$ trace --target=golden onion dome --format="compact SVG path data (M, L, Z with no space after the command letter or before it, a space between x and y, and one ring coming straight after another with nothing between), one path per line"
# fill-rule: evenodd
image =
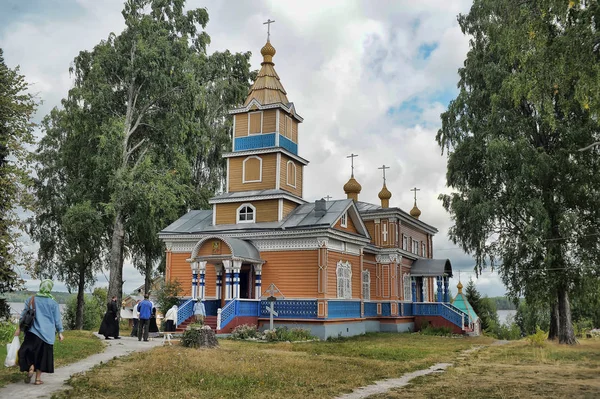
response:
M413 207L410 212L410 215L417 219L418 219L421 214L421 212L417 206L415 201L415 203Z
M384 183L383 187L379 193L378 196L381 200L388 200L392 197L392 193L388 190L385 184Z
M271 45L270 40L268 40L261 50L261 54L263 55L263 62L268 63L273 63L272 58L276 53L276 49Z
M356 179L352 176L349 180L343 187L344 190L346 194L351 194L351 193L355 194L359 194L362 190L362 186L356 181Z
M461 282L459 280L459 282L457 286L459 295L461 293L462 293L463 286Z

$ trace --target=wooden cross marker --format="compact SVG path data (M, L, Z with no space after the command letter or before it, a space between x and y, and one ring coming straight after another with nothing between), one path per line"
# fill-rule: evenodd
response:
M268 27L268 36L267 40L270 41L270 24L274 23L276 21L268 19L267 21L262 24L266 24Z
M390 169L391 168L386 166L386 165L382 165L384 166L377 168L383 171L383 180L385 186L386 180L385 171L386 169Z
M264 292L263 296L264 298L266 293L270 295L266 298L270 302L270 306L266 307L270 315L270 330L273 330L273 316L278 316L278 312L275 311L274 306L276 299L275 294L280 294L283 300L285 298L279 289L275 285L274 283L271 283L269 287Z
M353 162L354 157L358 157L358 155L352 153L351 155L347 156L347 158L351 158L351 177L354 177L353 172L354 169Z
M415 187L409 191L413 191L414 193L414 199L416 205L417 191L419 191L421 190L416 187Z

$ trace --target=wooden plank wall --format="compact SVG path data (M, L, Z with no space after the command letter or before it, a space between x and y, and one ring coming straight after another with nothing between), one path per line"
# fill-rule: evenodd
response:
M182 292L180 295L185 296L191 296L192 279L192 275L190 265L186 260L191 257L191 253L171 253L170 258L170 265L166 266L170 268L170 281L177 281L181 284Z
M242 114L238 114L234 116L235 118L235 137L243 137L248 136L248 115L249 114L246 113Z
M342 227L341 224L341 218L337 221L334 227L335 228L339 230L353 233L358 234L358 232L350 216L348 214L347 216L347 227Z
M284 218L288 215L299 205L291 201L283 199L283 216Z
M348 261L351 263L352 271L352 297L358 299L361 297L362 286L361 285L361 273L360 256L356 255L346 254L330 250L328 252L328 290L326 298L337 298L337 277L336 273L337 263L340 261Z
M263 111L263 128L262 132L265 133L272 133L276 131L276 116L277 110L273 109L271 110L267 110Z
M278 220L278 199L273 200L251 201L250 202L256 209L256 222L270 222ZM236 215L237 209L242 203L225 203L223 204L216 204L216 224L236 224Z
M309 251L292 251L270 252L261 252L261 258L266 261L262 269L262 282L263 290L267 288L271 283L275 283L276 285L286 298L313 298L317 297L317 285L318 267L317 250L311 250Z
M253 183L242 183L243 162L247 157L241 157L229 158L229 180L228 192L235 192L255 190L271 189L275 188L276 178L277 154L264 154L259 157L262 159L262 181Z
M297 196L302 197L303 172L303 166L299 163L287 156L281 153L280 176L280 185L281 189L285 190ZM287 161L292 161L296 166L296 186L295 188L291 186L287 185Z

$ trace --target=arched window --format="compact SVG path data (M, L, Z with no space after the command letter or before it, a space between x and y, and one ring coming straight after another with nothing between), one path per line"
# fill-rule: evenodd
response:
M237 214L236 219L237 223L252 223L256 221L256 209L253 205L249 204L242 204L237 210Z
M405 273L403 277L403 283L404 301L412 301L412 294L411 279L409 274Z
M345 299L352 299L352 274L351 265L349 261L338 261L336 270L337 284L337 297Z
M365 300L370 300L370 271L366 270L362 272L363 280L362 284L363 298Z
M287 164L287 185L291 186L295 188L296 188L296 166L293 161L288 161Z
M262 182L262 159L257 156L250 156L244 159L242 167L243 171L242 175L243 183Z

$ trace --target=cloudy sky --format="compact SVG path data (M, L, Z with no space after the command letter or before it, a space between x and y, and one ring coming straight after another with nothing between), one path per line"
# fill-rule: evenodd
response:
M311 162L305 169L305 199L313 200L329 195L335 198L344 198L343 186L350 174L348 153L360 154L355 160L355 176L363 187L360 200L379 204L377 195L382 184L380 165L388 165L387 186L393 195L390 204L409 211L413 204L411 187L419 187L418 205L422 212L421 219L439 229L434 241L434 257L451 259L455 271L460 270L463 282L474 276L472 258L447 240L447 232L452 222L437 198L440 193L450 191L445 185L446 158L434 140L440 125L440 115L457 93L458 69L463 63L468 47L468 38L462 34L456 20L458 13L468 13L471 1L462 0L355 0L289 0L217 1L188 0L187 8L206 7L211 18L206 31L212 38L209 51L252 51L252 68L260 69L260 49L266 41L266 28L262 23L269 18L276 21L271 27L271 42L276 49L275 66L290 99L304 120L299 133L299 154ZM121 0L1 0L0 5L0 44L9 67L19 66L42 102L37 115L38 121L65 97L73 82L67 70L80 50L90 50L111 32L119 33L124 27ZM504 294L505 289L495 273L487 271L475 282L480 291L491 296ZM124 290L128 292L143 283L143 278L130 265L126 265ZM97 285L107 285L105 276L99 275ZM38 282L30 281L28 287L35 287ZM451 281L455 293L457 280Z

